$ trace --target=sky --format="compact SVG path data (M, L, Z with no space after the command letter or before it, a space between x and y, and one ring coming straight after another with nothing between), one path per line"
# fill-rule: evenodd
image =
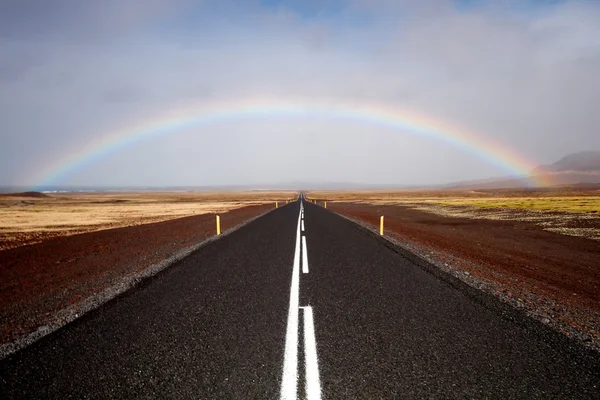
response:
M496 143L515 152L532 165L551 163L572 152L600 149L600 1L486 0L247 0L101 0L1 0L0 5L0 185L37 186L47 184L102 186L259 185L293 182L340 182L409 185L423 185L510 175L515 171L490 161L489 155L403 129L358 120L324 115L283 116L266 114L249 118L225 118L149 136L94 157L85 156L100 139L193 105L234 104L259 98L278 103L356 103L410 111L477 136L483 142ZM75 155L82 160L56 174Z

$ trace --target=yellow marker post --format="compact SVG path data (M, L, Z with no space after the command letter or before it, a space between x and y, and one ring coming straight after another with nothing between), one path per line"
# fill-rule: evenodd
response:
M381 216L380 219L380 235L383 235L384 227L384 216Z
M276 202L276 208L278 208L278 202L276 200L275 204Z
M328 202L324 201L324 206L325 210L327 207L327 203Z
M216 217L216 223L217 235L219 235L221 234L220 217L218 214Z

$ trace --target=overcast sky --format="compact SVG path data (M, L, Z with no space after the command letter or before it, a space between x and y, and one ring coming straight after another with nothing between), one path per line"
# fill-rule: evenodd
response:
M258 97L282 101L300 97L310 100L335 99L409 109L500 142L533 162L550 163L571 152L600 148L600 1L369 0L250 0L246 1L172 0L0 0L0 185L35 184L67 155L76 153L94 139L189 103L239 100ZM184 185L257 184L301 181L412 184L428 184L505 175L510 172L449 144L376 125L335 118L264 118L228 120L181 130L132 144L71 172L54 183L88 185Z

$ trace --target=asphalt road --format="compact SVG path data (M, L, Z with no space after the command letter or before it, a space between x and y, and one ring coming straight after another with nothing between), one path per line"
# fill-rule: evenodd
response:
M302 219L299 202L276 210L209 245L135 289L0 362L0 399L27 398L146 398L247 399L305 398L310 399L517 398L600 398L600 356L583 349L517 311L438 272L358 226L318 206L306 203Z

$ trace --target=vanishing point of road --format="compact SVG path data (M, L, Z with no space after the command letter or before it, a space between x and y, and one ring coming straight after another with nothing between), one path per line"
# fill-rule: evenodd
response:
M0 399L161 398L200 399L411 399L429 398L456 399L558 398L571 399L600 398L600 355L577 345L490 296L472 289L353 223L302 199L269 213L234 232L207 245L175 265L123 295L0 362Z

